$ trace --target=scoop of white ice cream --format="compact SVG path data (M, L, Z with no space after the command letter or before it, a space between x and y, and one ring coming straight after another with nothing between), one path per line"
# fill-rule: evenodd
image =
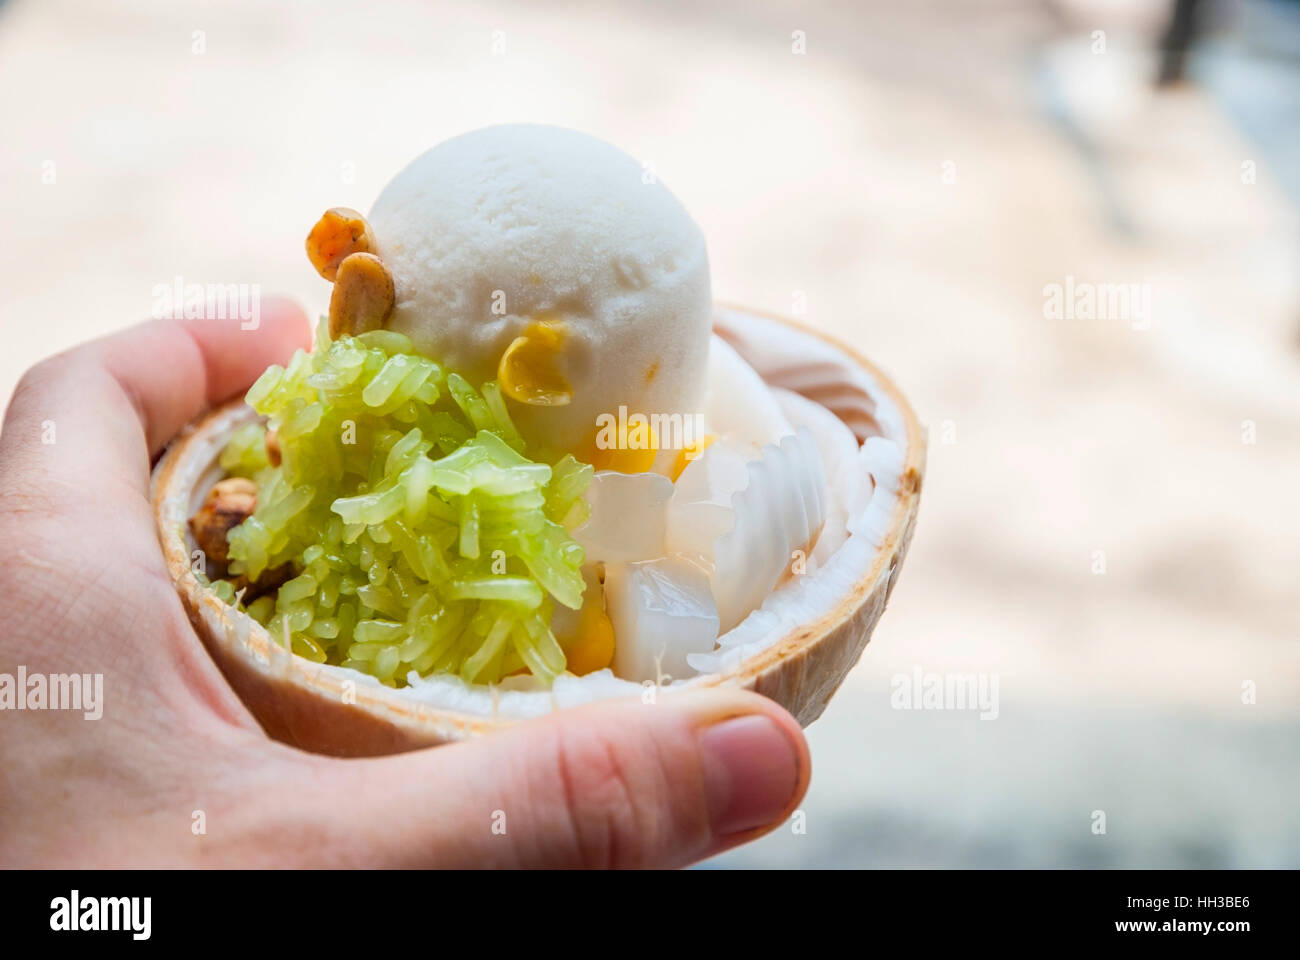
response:
M379 256L393 276L397 301L387 327L411 337L418 348L476 383L497 377L501 357L519 337L542 332L516 354L515 379L535 376L545 387L531 403L523 399L530 385L505 385L510 411L528 439L543 448L591 454L603 413L616 418L622 404L630 415L691 415L698 411L704 392L711 322L711 300L706 249L702 233L673 195L635 160L606 143L569 129L534 125L505 125L478 130L442 143L410 163L382 192L369 216ZM555 383L565 384L572 393L568 403L555 405Z

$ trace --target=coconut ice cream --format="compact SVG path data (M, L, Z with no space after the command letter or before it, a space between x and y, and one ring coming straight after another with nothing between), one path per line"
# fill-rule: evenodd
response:
M704 392L711 307L707 249L701 231L670 191L624 152L585 134L549 126L509 125L485 128L444 142L411 162L382 192L368 216L378 255L392 274L397 298L386 328L409 336L418 349L476 382L499 379L523 436L566 451L592 452L602 413L617 417L620 406L639 414L696 414Z

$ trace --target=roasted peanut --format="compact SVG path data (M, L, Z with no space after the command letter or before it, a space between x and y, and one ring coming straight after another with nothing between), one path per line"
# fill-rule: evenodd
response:
M336 338L342 335L355 335L381 328L391 312L395 302L395 290L392 276L378 257L368 253L354 253L346 258L339 266L329 306L330 335Z
M306 250L310 261L323 278L332 282L336 280L337 273L342 261L354 253L371 251L374 247L373 236L365 219L357 211L340 207L327 210L310 232L306 241Z
M277 432L273 430L268 430L265 435L264 445L268 461L272 467L278 467L281 463L281 451Z
M202 506L189 523L197 544L209 561L223 566L228 560L227 534L251 515L256 507L256 486L250 479L234 477L223 480L214 485Z
M287 563L265 570L256 581L250 582L247 577L242 575L231 581L236 592L243 591L242 600L245 605L262 596L273 592L295 575L293 564Z

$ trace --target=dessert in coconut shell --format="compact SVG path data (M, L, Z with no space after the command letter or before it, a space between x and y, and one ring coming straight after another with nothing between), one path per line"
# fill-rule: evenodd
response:
M805 726L815 720L865 648L899 573L916 521L925 452L923 431L902 393L852 349L792 322L711 303L704 238L674 197L630 158L600 141L556 127L508 126L476 131L433 148L393 179L368 217L339 208L326 212L307 238L308 256L334 290L313 351L268 371L243 400L218 408L185 429L154 470L153 503L166 562L197 631L227 679L271 736L310 750L339 755L383 754L467 738L547 712L602 698L671 696L680 690L725 685L755 690L783 705Z

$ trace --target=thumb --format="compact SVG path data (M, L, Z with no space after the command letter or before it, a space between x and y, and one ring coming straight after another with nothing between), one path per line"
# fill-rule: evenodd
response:
M323 776L337 781L314 793L327 805L319 813L341 822L329 835L349 838L345 860L352 865L464 867L680 867L761 835L786 820L806 791L810 773L807 745L795 719L774 703L759 695L733 690L664 693L652 704L636 699L599 703L561 711L478 740L398 756L365 760L332 760Z

